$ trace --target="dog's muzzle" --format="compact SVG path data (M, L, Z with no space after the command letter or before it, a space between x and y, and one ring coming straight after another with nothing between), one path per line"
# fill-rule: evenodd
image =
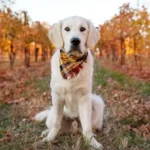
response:
M72 46L79 46L80 43L80 39L78 38L72 38L71 41Z
M70 42L71 43L70 52L68 53L75 51L81 53L80 46L80 39L79 38L75 38L75 37L71 39Z

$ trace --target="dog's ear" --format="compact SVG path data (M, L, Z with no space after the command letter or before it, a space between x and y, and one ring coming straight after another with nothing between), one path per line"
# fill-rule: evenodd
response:
M98 41L100 37L99 29L95 27L94 26L93 24L89 19L88 23L89 31L87 39L87 44L86 42L87 47L91 49L92 48L93 48Z
M60 22L55 24L54 24L51 29L50 28L49 35L48 36L51 41L56 47L56 48L60 49L63 48L63 42L61 30L62 23Z

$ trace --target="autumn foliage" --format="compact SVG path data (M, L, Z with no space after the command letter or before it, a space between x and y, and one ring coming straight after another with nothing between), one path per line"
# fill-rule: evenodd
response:
M125 65L128 58L133 57L135 62L135 65L142 69L142 60L149 57L150 53L150 16L147 9L144 6L140 9L135 9L130 7L130 4L124 4L119 8L119 13L103 24L99 26L101 38L94 49L98 48L98 57L105 57L112 60L112 62L116 62L121 65ZM1 60L6 52L9 57L10 61L10 66L12 69L16 57L22 57L23 56L25 64L28 68L30 65L30 57L33 56L35 57L35 61L38 61L39 54L41 55L41 59L44 61L48 56L52 54L54 48L53 44L49 40L47 34L51 26L46 23L32 22L26 11L17 12L13 12L10 8L4 7L3 10L0 10L0 54Z
M40 54L43 61L47 59L48 54L48 52L50 56L54 47L50 41L49 40L47 35L50 28L49 24L37 22L32 22L26 11L17 12L13 12L10 8L4 7L3 10L0 10L0 56L2 60L6 57L3 56L8 56L10 60L10 67L13 68L14 62L16 57L22 58L22 56L23 56L25 64L28 68L30 65L30 60L31 54L35 56L35 61L37 61L38 57L39 53Z
M102 25L100 25L100 32L101 38L96 47L100 47L100 56L105 56L113 61L119 60L120 65L124 65L126 62L125 58L129 58L129 56L134 56L136 65L143 57L147 57L150 56L150 15L147 10L144 6L140 9L135 9L131 8L129 4L125 4L120 7L120 9L119 14L118 14L111 18L112 19L107 21Z

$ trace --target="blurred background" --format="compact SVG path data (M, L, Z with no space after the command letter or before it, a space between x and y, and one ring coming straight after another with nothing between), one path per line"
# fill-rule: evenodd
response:
M7 67L9 62L12 69L14 65L18 65L23 63L28 67L32 61L36 62L39 60L45 61L46 59L50 58L54 51L55 47L49 40L47 36L52 24L64 18L69 16L76 15L82 16L92 20L99 29L101 37L99 41L93 50L96 57L102 59L106 59L114 65L118 65L124 66L123 70L130 72L131 75L134 69L131 67L136 67L140 70L139 75L143 70L142 75L146 78L150 76L149 69L150 71L148 58L150 55L150 14L149 16L150 8L150 2L147 0L117 0L110 2L107 0L103 2L100 2L96 0L92 2L91 1L87 2L84 0L80 2L78 0L72 1L67 0L63 1L55 0L57 1L50 1L46 0L37 2L38 1L32 0L33 1L25 0L16 1L10 0L1 0L0 13L0 59L0 67L5 68L5 63Z

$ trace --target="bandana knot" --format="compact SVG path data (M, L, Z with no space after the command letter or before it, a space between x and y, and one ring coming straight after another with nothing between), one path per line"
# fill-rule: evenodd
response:
M85 54L75 55L71 54L69 55L62 50L60 50L60 56L59 60L60 66L60 70L61 74L64 79L69 79L75 77L80 71L83 67L83 63L86 63L88 54L88 52L84 53Z

